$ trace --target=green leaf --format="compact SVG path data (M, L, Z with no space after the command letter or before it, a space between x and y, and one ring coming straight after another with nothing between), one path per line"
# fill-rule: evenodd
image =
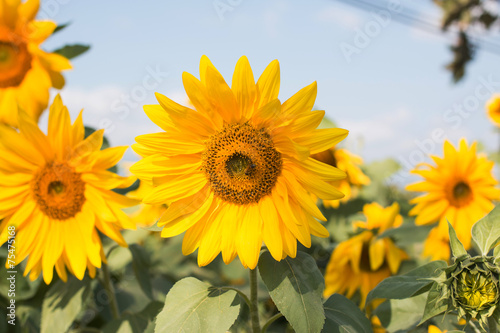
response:
M448 221L449 234L450 242L451 249L454 257L457 258L468 255L467 254L467 252L462 244L459 240L453 227Z
M213 287L192 277L188 277L177 282L167 295L165 305L162 311L158 315L156 320L155 333L186 332L210 333L225 332L230 328L238 317L240 306L239 297L235 291Z
M57 25L57 26L53 32L53 34L54 34L61 31L67 27L72 23L70 22L66 22L68 23Z
M261 276L270 293L271 297L278 309L285 317L292 326L296 332L320 332L324 324L325 318L324 310L322 302L322 295L324 288L324 280L318 268L314 259L309 255L303 252L297 252L296 258L285 258L278 263L267 250L261 254L258 265Z
M500 237L500 223L497 222L500 220L500 205L497 205L490 213L473 225L472 230L472 237L475 242L479 248L482 255L486 255L489 251L492 246L497 242Z
M494 250L493 255L496 259L494 260L496 260L500 259L500 245L499 245L495 247Z
M433 281L428 279L435 276L438 269L447 267L447 263L444 261L432 261L422 266L418 267L403 275L390 277L385 279L380 283L368 294L366 302L367 305L375 299L403 299L419 295L429 290Z
M355 332L360 333L364 332L369 333L373 332L371 326L370 322L363 312L351 301L342 295L333 294L324 304L326 319L322 332L329 333Z
M75 45L65 45L64 47L54 50L53 53L56 53L63 56L68 59L72 59L84 53L90 49L90 45L73 44Z
M76 318L83 309L85 304L89 298L91 293L90 281L86 277L81 281L70 275L66 283L60 280L55 283L49 290L45 296L42 307L41 333L61 332L66 332Z
M427 238L429 231L435 226L429 225L422 226L411 224L404 224L398 227L388 229L377 236L377 239L380 239L388 237L394 239L396 243L402 243L409 244L422 241Z
M427 293L425 293L417 296L405 299L395 299L389 300L376 307L375 314L380 320L382 325L386 328L388 332L409 332L412 328L416 327L422 316L424 307L425 307L427 297Z
M147 253L144 248L136 244L132 244L128 247L132 255L132 267L136 278L141 288L146 295L151 299L153 299L152 288L151 282L149 274L150 260Z
M21 266L17 266L13 269L9 269L5 268L6 259L2 258L0 260L0 295L4 296L6 299L10 299L13 291L15 295L15 298L17 301L30 299L35 295L37 291L41 281L41 279L39 279L32 281L27 277L23 276L23 270ZM7 280L12 277L14 277L15 283L15 290L10 290L10 284L11 280ZM9 271L14 271L17 273L9 273Z
M131 313L124 314L122 318L113 320L106 325L103 329L102 333L143 333L151 323L154 323L154 319L163 307L163 302L153 301L146 306L143 310L138 313L130 314Z
M441 290L438 283L434 282L429 292L424 311L422 318L420 323L422 323L433 317L445 312L448 307L448 299L442 297Z

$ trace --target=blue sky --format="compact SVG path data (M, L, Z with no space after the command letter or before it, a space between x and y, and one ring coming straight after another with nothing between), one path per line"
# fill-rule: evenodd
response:
M69 27L53 36L43 45L48 51L69 43L87 43L93 45L90 51L73 62L75 69L65 74L68 83L61 93L73 116L84 107L84 123L105 129L113 145L131 145L137 135L158 130L143 113L142 105L155 103L154 92L158 91L181 103L186 103L181 77L183 70L198 76L199 58L206 53L229 83L236 62L241 55L249 57L256 79L271 60L278 59L281 67L281 100L285 100L302 87L314 81L318 82L317 106L340 126L351 131L344 145L369 161L392 157L403 162L405 169L419 162L426 153L442 154L442 141L445 136L455 144L461 136L480 141L490 149L497 149L499 140L485 114L484 105L491 91L500 92L500 77L499 56L479 51L462 84L454 85L449 72L443 68L452 56L448 49L454 35L430 34L388 19L382 26L373 14L356 9L336 0L291 0L251 1L247 0L113 1L42 0L42 17L48 17L59 23L73 22ZM440 12L430 1L400 0L401 11L416 10L425 19L438 25ZM346 45L359 46L348 61L342 50ZM371 33L365 45L359 43L360 31ZM130 149L126 154L127 161L138 159ZM158 72L156 82L151 76L151 72Z

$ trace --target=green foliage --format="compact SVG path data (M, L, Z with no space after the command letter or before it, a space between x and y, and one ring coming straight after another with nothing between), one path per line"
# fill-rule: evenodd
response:
M156 319L155 333L182 332L217 333L218 332L224 333L232 326L238 315L240 307L239 298L235 291L213 287L194 278L185 278L176 283L167 295L164 307Z
M103 333L141 333L145 332L149 325L152 324L154 325L154 319L163 307L163 303L158 301L153 301L146 306L143 310L137 313L127 313L123 315L121 319L116 319L108 323L103 329Z
M447 267L446 261L432 261L403 275L390 277L385 279L379 284L368 294L366 303L368 304L375 299L404 299L419 295L429 290L433 282L430 278L437 276L438 270Z
M57 26L54 31L53 34L54 34L61 31L67 27L71 24L71 22L67 22L69 23L61 24L57 25Z
M297 252L296 258L285 258L278 263L267 250L261 254L258 265L260 274L269 291L272 299L278 309L297 332L320 332L325 322L325 312L323 308L322 295L324 288L324 279L313 258L309 255L303 252Z
M366 318L365 314L351 301L342 295L334 294L324 303L324 306L326 318L322 332L327 333L357 332L358 333L368 333L373 332L372 330L370 321Z
M497 242L500 238L500 205L497 205L490 213L476 223L472 228L472 238L478 247L481 254L486 255L489 251Z
M73 322L84 308L89 299L91 293L90 282L88 278L85 278L81 281L70 275L67 282L57 281L49 290L45 296L42 307L41 328L41 333L66 332L70 327Z
M426 303L427 293L424 293L410 298L402 299L392 299L383 303L375 310L375 314L380 320L382 324L387 330L389 332L407 332L416 327L422 317L424 309Z
M151 299L153 299L152 288L151 281L148 272L149 272L148 268L150 264L149 258L144 248L136 244L132 244L128 247L132 255L132 265L135 276L143 292Z
M453 256L456 258L463 257L461 256L465 256L468 254L461 242L460 242L452 225L448 222L449 232L450 244Z
M72 59L76 57L81 55L86 52L90 49L90 45L75 44L73 45L66 45L63 47L55 50L52 52L60 55L63 56L68 59Z

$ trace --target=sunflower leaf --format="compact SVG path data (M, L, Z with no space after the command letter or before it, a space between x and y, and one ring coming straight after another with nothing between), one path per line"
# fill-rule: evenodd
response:
M449 233L450 243L451 249L454 257L457 258L467 255L467 251L465 249L463 245L458 238L454 229L452 225L448 222Z
M154 326L154 319L155 317L163 307L163 303L158 301L152 301L141 311L137 313L126 313L120 318L109 322L102 330L103 333L118 333L116 332L125 333L144 333L146 329L152 322Z
M303 252L297 252L296 258L285 258L278 263L267 250L261 254L258 265L261 277L268 289L272 299L276 305L278 309L292 326L296 332L308 332L312 333L321 331L323 327L325 319L325 312L322 302L322 295L324 288L324 280L318 268L314 259L309 255Z
M224 333L230 328L238 317L240 306L240 300L236 291L213 287L206 283L192 277L188 277L181 280L174 285L167 295L165 305L158 315L156 319L155 333L170 332L184 332L215 333L219 332Z
M436 316L446 311L448 307L448 298L443 298L442 296L440 287L438 283L433 283L433 284L429 292L424 311L420 324L435 316Z
M136 278L143 292L151 299L153 299L152 286L150 278L148 273L149 271L150 261L147 253L144 248L136 244L132 244L128 246L132 256L132 267Z
M27 300L32 298L36 294L38 290L40 285L41 279L39 279L32 281L27 277L20 273L22 267L16 267L17 274L15 274L16 293L16 301ZM12 298L7 295L12 292L10 289L10 285L12 280L8 279L12 277L12 273L8 272L13 270L5 268L6 259L0 257L0 295L7 299ZM8 256L6 252L5 257ZM8 247L3 247L6 249Z
M63 56L68 59L72 59L86 52L90 49L90 45L73 44L75 45L66 45L63 47L55 50L52 52Z
M66 283L61 280L57 281L48 291L44 298L42 306L41 327L41 333L60 332L66 332L73 322L83 309L91 294L90 280L86 277L81 281L72 276L68 276L68 280Z
M333 294L324 304L326 319L322 332L326 333L347 332L371 333L372 331L371 324L363 312L351 301L345 297L339 294Z
M56 25L58 26L54 29L53 34L54 34L61 31L67 27L71 24L71 22L67 22L67 23Z
M500 220L500 205L497 205L490 213L473 225L472 230L472 237L474 241L479 248L482 255L486 255L494 244L499 240L500 236L500 223L497 222Z
M381 282L368 294L366 302L367 305L375 299L403 299L416 296L426 292L430 289L433 282L430 278L435 277L436 273L438 269L447 267L447 263L443 261L433 261L422 266L418 267L403 275L390 277L385 279Z
M379 318L382 325L386 328L388 332L410 332L418 323L423 314L423 310L426 303L427 293L425 293L417 296L405 299L394 299L386 301L377 307L374 314Z

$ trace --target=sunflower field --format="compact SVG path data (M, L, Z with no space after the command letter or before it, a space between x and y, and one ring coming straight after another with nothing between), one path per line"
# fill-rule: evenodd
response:
M0 332L31 333L164 333L267 333L498 332L500 324L500 155L497 144L500 133L500 75L499 66L500 2L496 0L435 0L423 5L403 0L361 0L269 1L220 0L193 2L72 2L68 0L0 0L0 318ZM439 43L447 65L432 69L430 45ZM130 77L141 77L126 93L120 87ZM425 109L446 107L446 103L455 103L443 113ZM396 102L408 105L409 111L397 111ZM435 39L452 35L450 45ZM169 71L162 70L156 63L169 63ZM142 75L136 69L147 63Z

